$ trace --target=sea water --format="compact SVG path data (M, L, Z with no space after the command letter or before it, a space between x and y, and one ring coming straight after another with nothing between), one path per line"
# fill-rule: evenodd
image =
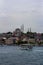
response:
M20 46L8 46L4 45L6 46L0 46L0 65L43 65L43 47L33 47L33 49L29 50L31 49L27 50L22 50Z

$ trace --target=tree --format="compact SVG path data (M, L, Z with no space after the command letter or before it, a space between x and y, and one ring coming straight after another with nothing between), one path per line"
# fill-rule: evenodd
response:
M12 32L7 32L7 34L12 34Z

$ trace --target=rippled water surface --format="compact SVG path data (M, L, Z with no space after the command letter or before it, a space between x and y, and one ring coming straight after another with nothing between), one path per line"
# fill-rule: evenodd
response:
M0 46L0 65L43 65L43 47L33 47L33 49L31 50L22 50L21 47L17 46Z

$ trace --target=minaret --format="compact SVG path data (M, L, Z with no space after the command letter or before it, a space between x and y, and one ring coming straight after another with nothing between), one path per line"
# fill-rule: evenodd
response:
M22 24L21 27L21 31L24 32L24 24Z
M30 27L30 31L31 33L31 29Z
M29 33L29 29L28 27L28 31Z

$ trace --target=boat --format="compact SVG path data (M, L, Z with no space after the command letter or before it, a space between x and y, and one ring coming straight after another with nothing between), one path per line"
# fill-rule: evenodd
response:
M21 48L24 50L32 49L34 47L32 45L28 44L21 44Z

